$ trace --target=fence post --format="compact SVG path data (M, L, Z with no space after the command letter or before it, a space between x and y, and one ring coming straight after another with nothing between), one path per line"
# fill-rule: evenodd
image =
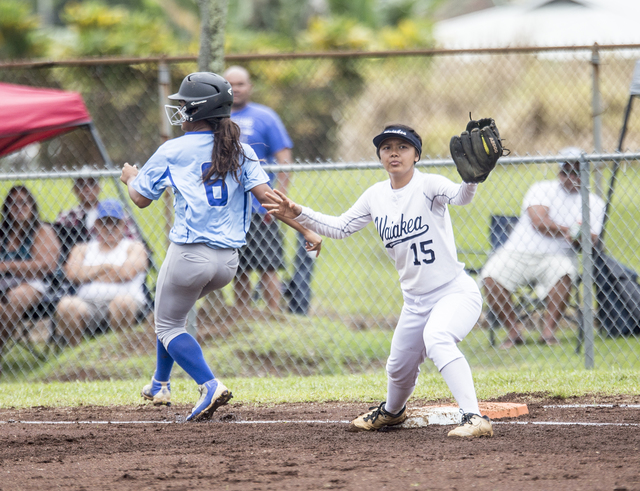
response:
M601 114L602 114L599 84L599 76L600 60L598 48L598 44L596 42L593 47L591 60L592 66L592 104L593 126L593 134L594 148L596 153L602 153L602 121ZM594 180L595 192L598 196L603 197L604 193L602 182L602 169L603 163L599 162L595 164L594 175Z
M594 328L593 305L593 245L591 236L590 217L589 187L590 173L590 163L582 153L579 160L580 166L581 185L580 190L582 206L581 243L583 265L582 272L583 295L582 318L584 337L585 369L594 369Z
M158 67L158 79L159 101L160 123L160 135L163 143L171 138L171 125L166 116L164 107L170 93L170 72L167 64L165 60L160 60Z

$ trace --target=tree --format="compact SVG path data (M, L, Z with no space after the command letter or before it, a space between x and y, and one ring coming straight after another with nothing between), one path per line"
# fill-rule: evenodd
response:
M224 70L224 48L225 30L228 7L228 0L198 0L201 14L201 22L200 47L198 59L198 66L200 71L209 71L220 73Z

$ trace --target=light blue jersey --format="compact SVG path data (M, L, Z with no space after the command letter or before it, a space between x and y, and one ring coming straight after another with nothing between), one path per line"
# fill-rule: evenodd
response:
M248 192L258 185L269 182L269 178L261 167L254 151L248 144L242 144L247 159L241 162L241 174L239 184L229 172L224 181L220 180L213 184L203 184L202 176L210 166L213 138L212 132L189 132L181 137L170 140L160 146L142 168L132 183L132 187L143 196L149 199L158 200L167 187L173 188L175 196L174 200L175 220L169 235L170 241L177 244L203 243L213 248L241 248L245 243L246 232L250 224L252 202Z

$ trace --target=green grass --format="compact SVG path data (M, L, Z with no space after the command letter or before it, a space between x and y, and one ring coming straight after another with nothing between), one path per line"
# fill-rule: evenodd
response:
M216 332L203 326L197 331L206 359L217 376L225 379L236 377L261 379L276 376L313 376L348 375L379 370L385 365L391 344L393 319L358 318L337 320L325 317L308 318L290 315L286 317L218 324L224 330ZM152 373L155 366L155 345L152 331L147 325L140 325L132 331L108 334L89 340L74 348L68 348L53 357L51 353L45 361L38 361L24 347L17 345L4 353L3 370L5 383L45 381L136 379ZM459 345L473 369L497 370L582 370L585 365L584 352L576 353L576 331L572 325L564 324L559 332L560 345L550 347L535 344L540 332L536 329L525 333L528 343L515 349L499 350L490 345L490 331L477 326ZM640 370L640 338L608 338L597 332L595 336L595 367L600 370ZM437 373L433 363L428 360L420 366L423 374ZM495 331L496 345L505 337L504 329ZM174 367L174 377L187 377L180 367Z
M526 344L515 349L503 350L494 349L489 346L489 331L475 328L459 345L472 367L499 368L504 366L516 370L562 369L573 370L585 368L584 345L577 354L577 333L574 326L565 326L563 322L557 334L560 344L551 347L537 344L540 328L525 332ZM632 337L611 338L596 330L594 334L594 364L597 369L640 369L640 361L637 356L640 351L640 339ZM505 329L497 329L495 335L496 346L506 337Z
M475 371L474 376L478 397L482 400L492 399L511 393L563 398L588 395L640 395L640 370L559 371L555 370L531 371L500 370L496 371ZM337 401L370 402L383 400L386 392L386 378L382 370L372 374L334 376L244 378L227 378L223 380L234 394L233 403L264 404ZM143 403L139 393L142 386L148 382L148 378L123 381L111 381L52 383L4 383L0 392L0 408L98 406L129 406ZM435 400L451 399L451 395L441 376L432 374L421 374L412 399ZM172 378L172 401L177 404L191 404L196 401L197 391L193 381L182 378Z

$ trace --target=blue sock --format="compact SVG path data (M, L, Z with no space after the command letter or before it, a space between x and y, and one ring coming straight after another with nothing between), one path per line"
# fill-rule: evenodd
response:
M167 351L176 363L182 368L195 380L198 385L201 385L215 377L205 361L201 348L196 339L187 333L183 333L172 340L167 347Z
M154 376L155 380L162 382L166 382L170 380L171 373L174 362L174 360L171 356L167 351L161 341L157 338L157 351L156 370Z

